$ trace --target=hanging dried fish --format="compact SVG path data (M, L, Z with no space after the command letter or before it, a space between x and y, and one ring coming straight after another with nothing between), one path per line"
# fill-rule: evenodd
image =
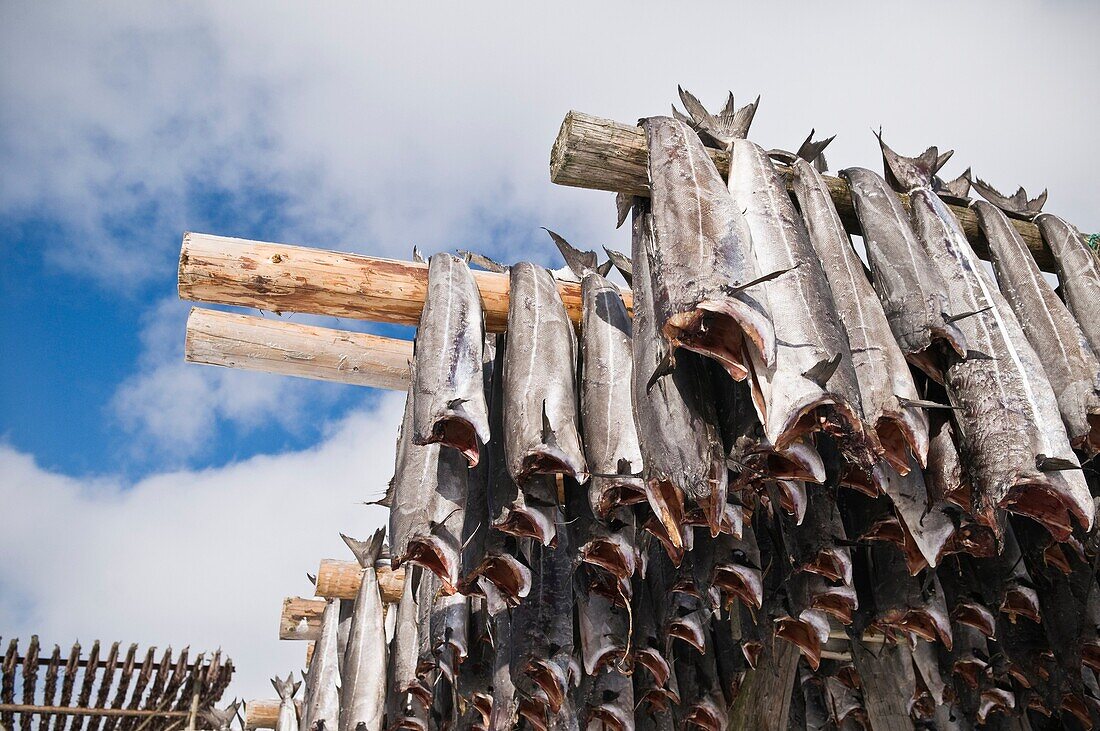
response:
M545 268L522 261L511 268L508 319L508 341L503 372L504 393L508 403L504 409L504 443L510 474L521 487L535 474L566 474L583 482L586 478L586 468L578 427L576 381L576 336L553 277Z
M294 697L302 682L294 682L292 673L284 681L277 676L271 681L279 697L279 708L275 731L298 731L300 726Z
M416 728L415 719L418 707L422 713L431 703L431 691L421 683L417 673L420 641L419 637L418 608L419 586L423 569L418 566L410 566L407 570L401 597L396 607L389 610L396 611L396 630L388 652L385 712L389 728ZM408 725L400 725L409 719Z
M484 446L490 439L490 434L483 378L483 358L484 316L482 312L480 291L465 261L449 253L437 253L429 260L428 287L416 337L416 353L427 353L414 373L413 389L417 395L414 417L414 443L421 445L436 443L458 450L473 467L478 463L480 455L479 441Z
M924 467L928 446L928 421L924 410L915 405L920 398L904 356L892 332L882 306L840 220L825 182L812 163L800 158L793 163L793 189L808 230L810 241L820 260L830 286L837 312L848 339L860 395L864 422L874 430L885 457L898 473L905 474L911 469L908 454L912 454L920 466Z
M1100 299L1100 265L1096 256L1090 251L1081 233L1077 228L1055 215L1044 213L1037 216L1035 220L1044 242L1053 253L1059 281L1067 307L1076 319L1094 353L1100 354L1100 319L1095 316L1096 304Z
M721 178L696 135L686 124L664 116L642 120L648 141L653 235L650 270L653 304L653 329L667 340L661 368L666 370L675 360L678 347L715 359L736 380L746 379L749 369L747 351L755 351L762 362L771 365L775 354L774 331L763 290L751 249L750 236L739 209L733 203ZM655 364L646 363L643 378L649 380ZM638 267L637 251L631 256L634 268ZM634 271L634 283L640 275Z
M950 318L943 280L932 263L920 253L920 247L906 211L897 196L880 176L864 168L850 168L840 171L840 177L847 181L863 235L874 286L896 340L906 358L930 377L942 384L948 351L964 358L968 348L964 335Z
M338 644L339 601L329 599L322 616L322 626L320 638L316 642L305 681L306 687L304 698L301 728L307 731L331 731L339 727L340 705L340 660Z
M386 643L383 608L375 565L381 553L384 531L380 529L367 541L358 541L342 535L362 569L360 586L356 597L354 613L341 671L340 706L340 731L382 731L386 690Z
M994 270L1001 290L1042 364L1057 399L1059 410L1073 447L1093 454L1100 450L1100 362L1072 315L1042 275L1031 253L1015 228L998 208L982 200L971 205L977 213L979 224L988 242Z
M723 447L716 425L706 368L699 358L687 352L678 358L671 372L650 381L649 373L657 374L658 367L664 360L663 350L666 346L658 329L651 271L653 260L652 221L640 201L634 207L632 260L634 265L633 406L643 458L647 500L657 519L656 527L676 554L686 546L684 532L685 498L702 509L713 536L719 532L726 502L728 476Z
M1034 518L1062 540L1071 533L1074 521L1087 529L1092 525L1091 497L1079 470L1052 470L1055 465L1077 465L1058 412L1057 401L1040 363L1000 292L991 283L952 213L929 186L932 173L942 163L934 147L918 158L903 158L880 141L884 157L896 179L909 191L913 221L925 255L935 264L945 282L949 305L956 315L968 315L958 321L971 350L965 360L955 360L945 372L947 389L959 421L962 444L974 482L977 514L992 526L999 524L994 511L1004 509Z

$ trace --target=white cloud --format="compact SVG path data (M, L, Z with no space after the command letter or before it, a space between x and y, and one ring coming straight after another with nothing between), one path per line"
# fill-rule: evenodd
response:
M337 533L363 536L385 522L385 510L359 504L380 496L392 472L395 436L404 401L400 394L387 394L374 410L358 412L334 425L316 448L272 456L260 456L218 469L159 473L128 486L113 478L82 481L43 470L27 455L0 444L0 504L10 509L0 533L0 627L5 638L38 633L44 642L89 644L94 639L212 650L220 646L237 663L238 673L228 693L248 697L270 697L269 676L299 670L304 661L305 643L278 642L276 629L283 596L313 593L304 573L316 573L319 558L351 558Z

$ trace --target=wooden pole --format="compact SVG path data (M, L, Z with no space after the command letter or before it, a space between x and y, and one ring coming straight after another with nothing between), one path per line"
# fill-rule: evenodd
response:
M361 569L356 562L325 559L320 561L316 584L316 595L329 598L354 599L361 583ZM377 571L383 602L396 604L400 599L404 584L405 572L403 568L395 571L381 566Z
M254 729L272 729L276 728L278 718L280 703L279 699L260 699L249 701L245 705L244 728L250 731ZM299 716L301 715L301 700L295 700L295 704L298 710Z
M394 390L407 390L410 378L409 363L413 356L413 345L410 341L307 325L254 316L192 308L186 326L185 361Z
M254 308L275 312L298 312L408 325L417 325L427 290L427 265L310 248L193 233L184 235L178 270L178 296L186 300ZM508 300L508 275L477 271L473 272L481 293L487 328L496 333L506 328ZM559 281L558 288L574 322L581 320L580 284ZM624 290L624 300L631 305L630 293Z
M322 615L327 602L324 598L286 597L283 602L279 626L279 640L304 640L311 641L320 638Z
M566 116L551 151L550 166L550 181L561 185L627 193L648 197L647 144L643 130L637 126L616 122L572 110ZM839 178L825 175L825 181L838 211L847 229L857 235L860 231L847 184ZM1054 271L1052 255L1043 243L1036 225L1030 222L1012 220L1040 267L1046 271ZM980 256L988 259L988 248L974 213L967 208L951 205L951 210L959 220L968 238ZM729 174L729 154L723 151L708 149L723 177ZM907 196L901 197L907 205Z

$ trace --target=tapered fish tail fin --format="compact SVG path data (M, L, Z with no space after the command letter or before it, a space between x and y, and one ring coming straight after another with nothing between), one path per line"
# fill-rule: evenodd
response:
M1043 191L1040 195L1033 199L1029 199L1024 188L1020 186L1012 196L1005 196L992 186L979 178L971 179L971 185L978 194L987 201L1011 216L1028 219L1032 218L1040 214L1047 198L1047 190Z
M678 86L678 94L687 112L683 114L674 106L672 107L673 117L693 128L705 142L712 141L721 147L729 147L733 140L746 138L760 101L759 96L751 103L737 110L733 94L729 93L725 104L721 111L712 115L693 94Z
M300 686L301 682L294 682L294 678L293 673L290 673L285 680L281 679L277 676L271 680L271 682L281 700L287 700L293 698Z
M412 257L413 261L418 263L425 264L428 262L419 249L415 244L412 249Z
M884 164L885 179L896 191L907 192L918 187L930 186L934 175L952 157L953 151L947 151L941 155L935 146L930 147L916 157L906 157L898 154L885 143L881 129L875 132L881 148Z
M467 264L472 264L484 270L496 273L506 273L509 269L509 267L488 257L478 253L460 249L455 251L459 257L465 260Z
M543 227L557 247L571 272L579 278L583 277L586 272L597 270L597 255L591 251L582 251L574 247L560 235L550 229Z
M628 193L618 192L615 197L617 221L616 228L620 228L630 214L634 203L634 196Z
M828 145L835 139L835 135L829 137L824 139L815 141L813 138L817 130L811 129L807 137L801 144L797 151L791 155L792 160L799 158L813 165L818 172L825 172L828 168L826 160L823 152Z
M617 251L609 249L605 246L604 250L609 258L610 263L616 268L623 277L629 287L632 285L633 264L631 258Z
M963 173L956 178L950 181L945 181L938 176L934 176L933 181L933 187L936 193L945 199L956 199L960 202L969 201L969 192L972 184L971 173L969 166Z
M372 568L378 560L382 552L385 529L379 528L368 541L359 541L341 533L341 537L350 549L362 568Z

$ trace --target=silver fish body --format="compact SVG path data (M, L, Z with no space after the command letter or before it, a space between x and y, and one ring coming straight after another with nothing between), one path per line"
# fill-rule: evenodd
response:
M414 703L423 708L430 704L430 695L420 683L416 673L419 650L419 632L417 599L419 578L424 569L412 565L407 571L401 597L396 607L390 609L397 612L396 630L389 649L387 668L387 690L385 711L390 727L395 726L401 718L414 716L412 707Z
M1089 250L1080 233L1075 227L1055 215L1044 213L1036 217L1035 221L1039 228L1043 239L1054 255L1057 272L1067 307L1077 320L1091 347L1095 353L1100 354L1100 318L1096 315L1100 301L1100 260Z
M299 720L294 695L301 684L293 682L293 675L289 675L284 681L276 677L271 681L279 697L279 708L275 731L299 731Z
M739 289L760 277L751 250L751 239L740 211L730 198L725 185L695 132L682 122L666 117L656 117L643 120L648 142L654 237L651 267L655 328L667 339L671 348L686 348L717 360L736 381L748 377L749 367L746 351L754 351L763 362L771 364L775 351L774 330L761 287Z
M819 418L824 416L841 443L852 453L867 451L866 438L859 411L859 391L848 342L838 316L829 285L805 227L766 152L748 140L734 140L731 157L730 194L745 214L759 271L786 273L763 284L775 327L776 355L774 365L755 358L753 365L754 398L767 439L780 450L804 435L821 427ZM832 374L815 377L824 364L833 363ZM869 454L858 454L856 461L870 462Z
M946 348L964 357L967 347L963 336L956 325L948 321L948 306L941 277L927 257L923 256L908 216L898 197L876 173L861 167L841 170L840 176L848 182L855 210L861 226L874 286L897 343L908 360L938 382L943 382L943 352Z
M362 567L362 578L355 602L355 607L341 673L340 731L382 731L386 690L387 650L383 608L375 563L381 550L384 531L380 529L369 541L361 542L344 537Z
M631 405L631 392L633 359L631 338L632 324L618 288L596 272L588 271L582 279L581 376L580 402L585 454L589 471L593 474L589 488L593 512L604 518L614 507L637 500L636 495L645 495L641 479L642 457Z
M514 480L522 487L533 475L561 473L583 481L586 477L586 466L578 427L576 381L576 336L554 279L545 268L522 261L511 268L508 319L508 337L503 370L505 404L504 413L504 445L509 470Z
M339 610L339 600L329 600L323 613L321 634L315 645L309 669L301 727L305 731L331 731L338 728L340 712L340 660L338 644Z
M847 336L858 385L865 424L874 430L886 458L897 471L904 473L910 469L906 451L910 452L922 467L925 463L928 447L928 419L922 408L902 403L901 398L915 401L920 398L906 360L894 336L880 301L868 279L862 263L853 248L822 177L811 163L798 159L794 165L794 193L806 223L811 243L821 262L832 293L836 309Z
M479 445L489 442L490 434L483 378L483 354L484 320L479 289L465 261L449 253L439 253L432 256L429 263L428 289L416 337L416 352L429 354L414 372L413 389L417 395L413 421L414 443L421 445L435 443L459 450L473 467L479 460Z
M949 304L956 314L976 313L958 321L971 350L966 359L954 361L945 372L947 390L956 411L962 445L975 489L979 515L993 527L995 509L1002 508L1034 518L1063 541L1072 530L1074 519L1087 529L1092 523L1091 498L1083 475L1077 470L1041 471L1038 465L1044 457L1076 462L1051 386L1035 353L1006 301L985 272L953 214L930 188L916 185L910 192L913 220L925 254L933 261L945 283Z
M667 344L659 330L656 318L651 270L654 257L650 217L643 204L636 203L633 224L634 305L632 403L643 460L647 499L674 550L684 548L684 502L686 497L702 508L713 535L718 532L725 506L728 476L723 445L717 428L703 363L688 357L679 357L672 371L650 383L649 378L663 360Z

